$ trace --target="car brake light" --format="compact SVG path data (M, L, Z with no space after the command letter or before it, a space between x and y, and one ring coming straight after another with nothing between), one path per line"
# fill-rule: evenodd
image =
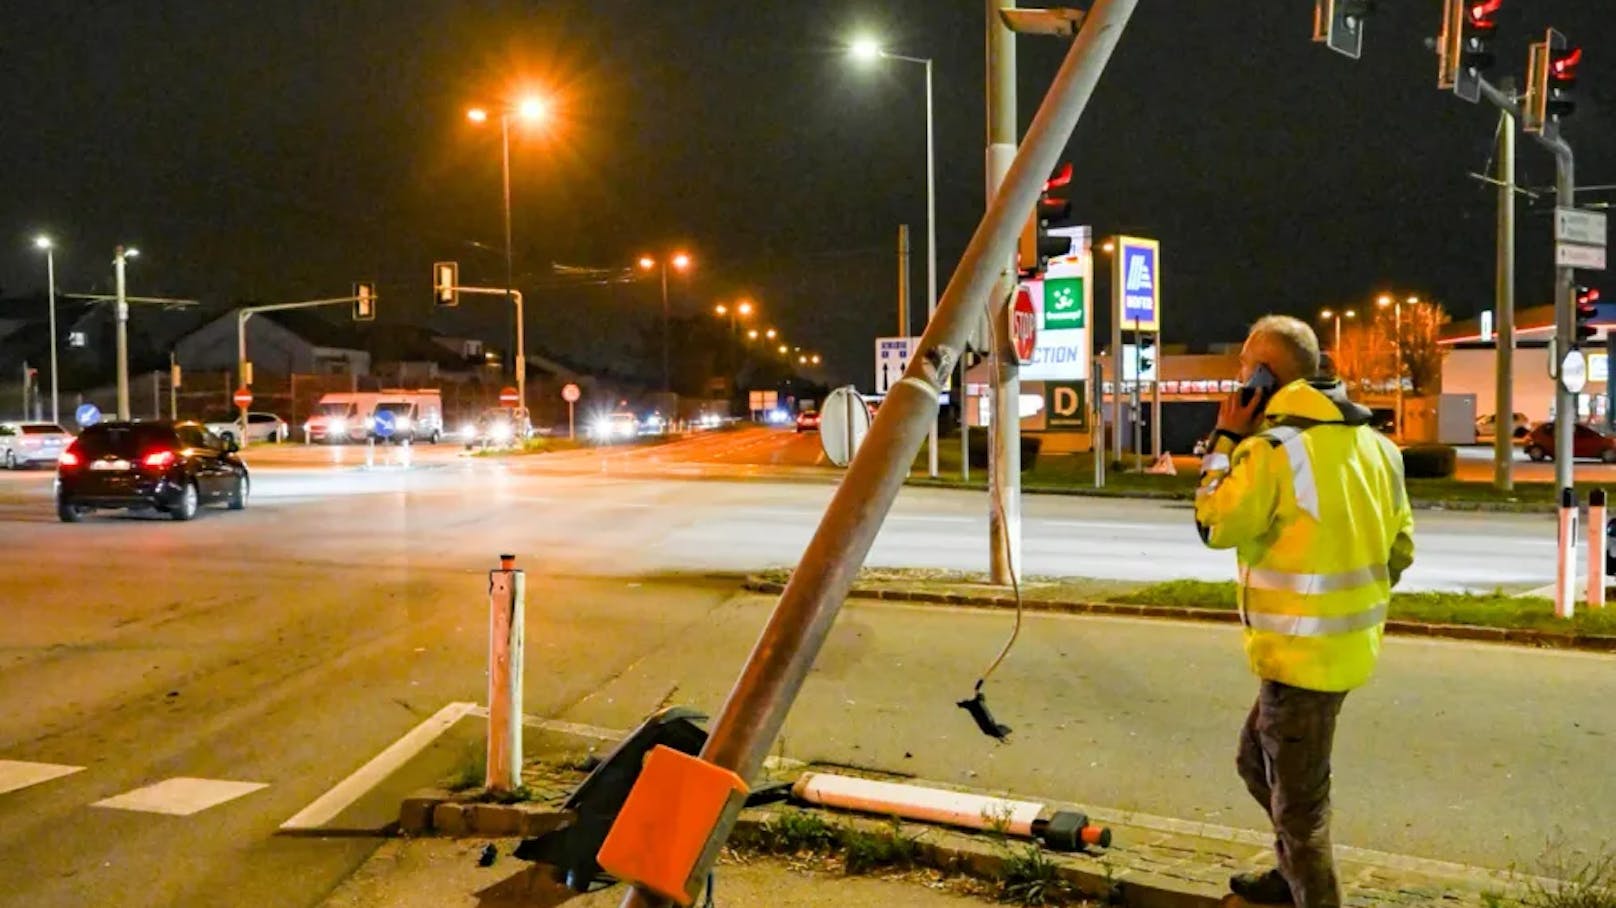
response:
M147 467L156 468L162 468L171 465L175 459L174 451L168 450L149 453L143 460L143 465Z
M69 450L63 452L59 457L59 466L72 467L79 465L80 461L79 456L73 451Z

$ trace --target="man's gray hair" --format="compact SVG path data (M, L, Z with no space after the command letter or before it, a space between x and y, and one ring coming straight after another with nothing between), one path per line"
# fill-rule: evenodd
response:
M1294 317L1279 315L1269 315L1258 320L1251 328L1249 336L1263 335L1275 341L1290 357L1298 375L1310 378L1318 374L1320 366L1320 347L1316 334L1310 325Z

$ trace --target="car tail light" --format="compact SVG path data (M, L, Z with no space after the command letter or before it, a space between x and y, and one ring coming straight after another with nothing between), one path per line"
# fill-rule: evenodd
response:
M75 467L80 465L80 459L77 453L72 450L66 450L60 455L58 460L60 467Z
M143 465L150 468L165 468L173 464L175 460L175 453L171 450L164 450L150 453L143 460Z

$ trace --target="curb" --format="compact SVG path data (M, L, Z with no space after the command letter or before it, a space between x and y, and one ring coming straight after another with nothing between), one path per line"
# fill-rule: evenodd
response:
M452 792L427 788L414 793L401 801L397 830L399 834L418 837L431 835L505 837L519 836L526 837L539 836L571 825L577 816L573 812L531 803L499 804L469 801Z
M1385 632L1390 635L1455 640L1616 654L1616 635L1565 633L1540 630L1429 623L1394 619L1385 622ZM1226 624L1239 623L1239 614L1233 611L1184 607L1061 600L1022 600L1022 607L1027 611L1082 615L1135 617ZM854 586L849 598L945 605L999 608L1015 608L1014 596L916 591ZM786 589L783 583L752 576L743 583L743 589L760 594L779 595Z

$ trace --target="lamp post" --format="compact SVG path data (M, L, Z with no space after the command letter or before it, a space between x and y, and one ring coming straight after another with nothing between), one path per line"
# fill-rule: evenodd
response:
M671 378L669 352L670 316L668 281L669 265L681 272L687 271L692 265L692 259L687 253L677 252L659 260L650 256L642 256L638 263L642 270L660 269L662 304L662 357L663 389L664 393L671 393Z
M117 401L118 419L123 422L130 419L128 371L127 325L129 311L126 287L126 260L138 256L138 250L120 245L115 248L114 263L116 291L116 341Z
M49 353L51 377L51 418L53 423L59 424L59 395L56 314L56 294L54 278L53 242L48 236L37 236L34 242L36 247L45 252L47 264L50 349Z
M931 58L913 57L886 52L874 38L865 37L855 41L850 48L852 55L857 59L868 62L884 59L923 65L925 74L927 203L927 302L928 324L938 305L935 197L936 193L933 100L933 62ZM935 418L928 436L928 474L935 479L938 473L938 431ZM908 325L904 324L903 335L909 335Z
M1394 298L1389 294L1381 294L1376 303L1382 308L1392 306L1394 315L1395 376L1394 435L1401 440L1403 424L1403 389L1404 367L1402 335L1403 320L1401 314L1402 300ZM1408 301L1411 305L1419 303L1418 296L1409 296Z
M522 99L513 107L506 108L499 113L500 122L502 155L502 189L505 263L506 267L505 294L507 306L512 306L514 279L509 126L512 115L533 124L543 120L549 115L549 103L545 98L530 96ZM516 314L516 358L512 365L521 388L521 407L525 409L525 317L521 314ZM473 107L467 111L468 120L479 124L487 121L489 114L487 108Z
M1336 361L1336 368L1339 372L1342 344L1342 317L1350 320L1356 318L1356 310L1348 309L1343 312L1327 308L1320 312L1320 318L1327 321L1333 321L1333 328L1334 340L1331 354Z

